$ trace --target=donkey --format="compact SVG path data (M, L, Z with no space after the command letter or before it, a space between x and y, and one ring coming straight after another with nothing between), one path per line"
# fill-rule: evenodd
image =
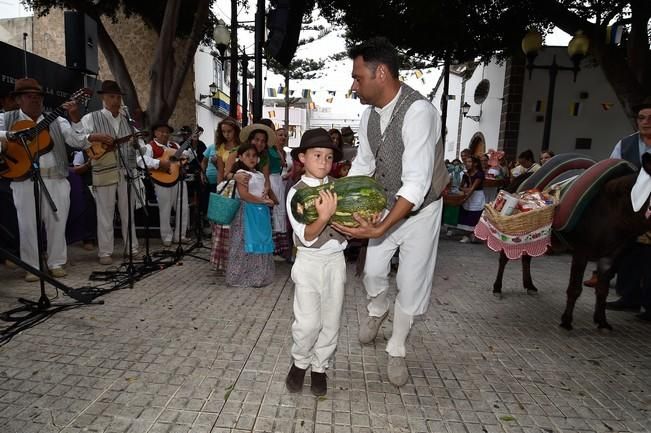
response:
M597 261L598 282L595 288L596 302L593 319L600 329L613 329L606 319L605 306L609 288L609 281L613 277L617 267L617 262L623 252L639 236L651 230L651 203L647 196L645 206L635 213L631 203L630 193L639 175L635 173L615 178L605 183L596 196L586 207L574 229L562 236L572 253L571 271L567 291L566 308L561 318L560 326L571 331L575 304L583 289L582 280L588 261ZM533 284L530 272L531 256L523 256L523 283L529 294L537 291ZM501 251L498 272L493 289L494 294L501 294L502 280L504 269L509 260ZM642 169L651 176L651 154L644 154L642 160Z

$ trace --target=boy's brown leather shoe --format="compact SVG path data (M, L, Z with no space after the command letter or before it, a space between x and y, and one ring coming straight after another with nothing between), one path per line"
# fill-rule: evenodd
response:
M311 372L311 392L316 396L321 396L326 395L327 391L327 378L326 373Z
M288 391L292 393L300 392L302 390L306 369L297 368L293 363L288 374L285 381Z

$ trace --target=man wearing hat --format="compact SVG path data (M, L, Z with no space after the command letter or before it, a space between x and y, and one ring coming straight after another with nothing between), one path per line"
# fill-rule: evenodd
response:
M164 246L170 246L174 242L180 241L186 243L191 241L186 235L189 217L188 194L186 181L180 181L171 186L165 186L154 183L159 211L159 215L161 239ZM155 122L151 128L153 139L143 148L146 158L146 164L149 169L156 169L165 171L169 170L169 163L160 159L167 149L179 150L180 145L168 139L175 129L165 122ZM194 159L191 151L187 149L182 152L182 158L189 163ZM170 221L172 208L177 214L174 233L172 230ZM181 220L179 224L179 213L181 213Z
M342 138L343 142L343 160L352 161L355 157L358 150L354 147L355 135L351 127L346 126L341 129Z
M292 326L293 345L291 351L293 362L286 379L286 386L290 392L301 392L306 369L311 368L311 390L317 397L327 393L326 369L336 348L342 310L346 270L345 258L343 252L347 245L345 237L330 226L329 221L337 208L337 195L329 191L322 191L316 204L318 219L309 225L299 223L289 211L288 215L293 231L297 254L291 275L295 285L293 309L295 319ZM340 148L332 142L326 129L320 128L306 131L301 138L300 147L293 149L290 156L304 165L305 172L300 180L289 190L286 201L287 208L291 209L291 201L298 190L330 182L329 174L333 163L341 158Z
M92 181L97 207L97 231L99 264L111 265L114 246L114 221L116 198L121 222L121 230L124 243L125 253L128 253L128 217L129 211L134 222L134 206L136 199L136 189L132 187L130 204L128 200L128 177L135 182L137 152L131 145L131 140L117 147L113 145L114 139L132 135L132 127L122 108L122 92L116 81L104 80L98 93L102 101L103 109L87 113L81 120L89 142L99 142L107 146L108 150L101 158L91 161ZM137 254L138 246L135 224L132 224L131 231L132 251Z
M73 125L60 116L49 125L49 134L53 144L52 151L40 155L38 160L41 174L45 185L58 211L54 212L46 200L42 197L41 208L41 217L46 229L47 241L47 266L54 277L60 278L66 275L63 265L67 262L67 252L65 232L70 203L70 186L67 179L68 171L68 158L66 148L66 143L74 148L81 149L87 147L79 122L81 116L77 104L73 101L68 101L62 105ZM28 177L24 179L16 179L10 182L15 206L17 210L19 231L21 260L39 269L37 237L37 222L35 216L35 205L33 193L33 184ZM14 90L11 94L20 108L0 114L0 153L6 140L12 138L11 125L20 120L30 120L37 123L44 119L43 106L44 93L40 84L33 78L16 79ZM25 277L27 281L35 281L39 278L29 272Z
M631 246L620 259L617 271L617 292L622 296L618 299L606 303L606 308L614 310L627 310L639 312L641 306L645 307L645 312L637 316L644 320L651 321L651 274L649 266L651 262L651 233L647 233L638 238L637 242ZM623 138L616 144L610 157L626 160L640 169L642 165L642 154L651 152L651 98L633 107L634 116L637 124L638 132ZM591 279L585 283L592 283Z

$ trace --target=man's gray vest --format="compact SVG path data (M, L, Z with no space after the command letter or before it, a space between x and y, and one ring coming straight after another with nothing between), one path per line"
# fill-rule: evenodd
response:
M641 159L639 151L639 139L640 141L639 131L622 139L620 148L621 158L635 165L639 171L641 167Z
M328 224L324 229L319 235L316 241L312 244L309 247L303 244L295 233L293 235L294 244L298 247L312 248L316 249L320 248L327 242L331 240L335 240L340 243L342 243L347 240L342 234L335 230ZM304 188L309 187L302 179L294 185L295 189L299 190ZM334 179L328 178L328 183Z
M41 175L44 177L59 178L67 178L68 174L68 159L64 136L57 120L55 120L50 124L48 129L53 145L51 152L53 153L55 160L55 166L41 170ZM17 121L20 120L20 110L14 110L4 113L4 123L7 130ZM46 116L47 112L42 114Z
M404 150L404 143L402 137L402 131L405 114L414 102L421 100L426 100L422 95L407 85L403 83L401 87L401 91L385 131L381 133L380 116L375 109L371 109L367 130L368 139L371 150L375 156L375 162L376 168L374 178L383 186L389 201L389 209L396 201L396 194L402 186L401 178L402 174L402 158ZM439 199L449 180L449 174L444 163L444 146L440 138L436 144L433 165L433 175L430 190L426 195L420 209Z
M99 159L91 162L94 186L105 186L117 183L120 175L118 169L124 167L123 162L116 151L108 152ZM119 138L127 136L131 134L131 129L124 115L120 115L120 122L117 134L112 126L101 110L90 113L94 127L94 130L90 133L102 133L107 134L114 138ZM133 170L136 166L136 154L129 142L121 146L122 157L126 159L127 166Z

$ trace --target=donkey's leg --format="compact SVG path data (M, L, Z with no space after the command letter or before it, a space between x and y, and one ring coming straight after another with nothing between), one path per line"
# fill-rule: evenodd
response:
M582 279L587 263L586 257L580 254L575 252L572 257L571 272L568 286L566 294L566 309L562 316L560 326L571 331L572 327L573 313L576 301L581 294L582 290Z
M503 280L503 274L506 266L509 260L505 253L502 251L500 252L498 272L493 286L493 295L497 296L501 295L501 292Z
M598 281L595 290L596 301L593 319L596 324L598 324L598 329L604 329L612 330L612 326L608 324L606 319L605 308L607 296L608 296L610 281L613 277L616 269L612 260L608 258L599 259L597 270L598 274Z
M532 295L537 293L538 289L534 286L531 275L531 256L527 255L522 255L522 269L523 285L526 290L528 294Z

